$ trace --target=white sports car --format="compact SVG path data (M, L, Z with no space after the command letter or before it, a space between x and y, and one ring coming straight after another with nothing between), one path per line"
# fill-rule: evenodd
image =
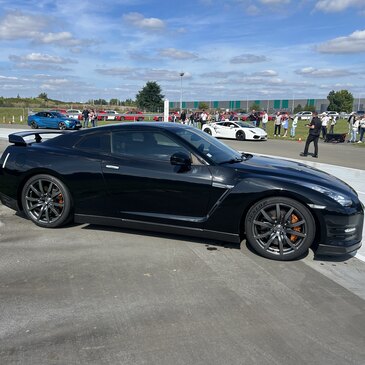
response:
M249 122L239 121L224 121L202 125L202 130L207 133L215 137L220 138L227 138L241 140L267 140L267 133L262 129L255 126Z

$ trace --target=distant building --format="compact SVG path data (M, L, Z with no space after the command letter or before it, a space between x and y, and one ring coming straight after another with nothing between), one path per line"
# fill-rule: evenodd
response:
M210 101L182 101L182 109L193 110L199 109L199 104L204 103L209 106L209 109L218 109L241 110L250 111L252 104L259 105L261 110L266 110L270 113L278 111L287 111L292 112L299 104L304 111L306 106L314 107L316 111L321 112L326 111L329 105L329 101L326 99L281 99L276 100L258 100ZM353 111L364 110L364 105L365 99L354 100ZM180 109L180 101L174 101L169 104L170 109Z

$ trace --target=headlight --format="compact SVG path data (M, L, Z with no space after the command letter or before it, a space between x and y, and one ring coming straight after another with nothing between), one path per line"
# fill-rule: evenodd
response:
M341 205L347 207L352 205L352 200L336 192L330 190L323 187L314 185L315 186L311 186L312 189L317 191L326 195L337 202Z

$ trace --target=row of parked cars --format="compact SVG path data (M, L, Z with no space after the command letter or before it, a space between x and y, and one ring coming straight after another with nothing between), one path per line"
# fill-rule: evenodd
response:
M81 110L73 109L52 109L54 110L42 111L28 115L28 124L32 129L42 128L61 129L59 130L70 129L78 129L82 127L81 122L83 118ZM138 111L131 111L124 113L118 113L112 110L102 110L97 112L97 119L100 121L108 121L106 120L115 121L143 121L144 119L143 113Z

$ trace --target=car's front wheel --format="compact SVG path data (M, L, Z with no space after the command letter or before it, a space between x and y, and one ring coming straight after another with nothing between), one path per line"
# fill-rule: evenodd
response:
M238 131L236 134L236 138L237 140L241 140L241 141L245 140L245 133L242 131Z
M61 130L63 130L67 129L67 126L65 122L59 122L58 124L58 128Z
M38 127L37 123L35 121L31 121L30 125L32 129L37 129Z
M251 207L246 216L245 225L246 239L253 249L261 255L271 259L284 261L296 259L303 255L313 243L315 235L315 221L310 211L302 204L293 199L282 197L273 197L264 199L258 202Z
M53 176L44 174L34 176L27 181L22 190L22 203L23 209L28 218L39 226L49 228L59 227L67 222L70 218L72 205L70 193L65 185L58 179Z

